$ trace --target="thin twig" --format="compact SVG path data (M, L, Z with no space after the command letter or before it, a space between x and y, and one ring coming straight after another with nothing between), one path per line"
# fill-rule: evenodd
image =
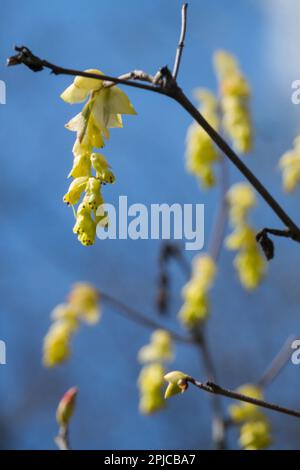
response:
M227 220L227 207L226 196L229 184L229 179L227 163L221 155L220 166L220 184L221 188L219 205L215 222L211 233L208 251L211 257L217 262L221 252ZM226 427L225 418L223 417L222 404L219 396L213 394L212 399L213 421L213 441L217 449L221 450L226 448ZM213 360L207 340L206 333L203 328L199 337L199 346L202 352L203 360L206 370L208 380L215 382L217 381L217 376Z
M276 356L271 363L267 368L260 379L257 383L258 387L264 388L270 384L279 374L282 370L287 364L291 357L292 352L291 347L292 342L296 339L296 335L290 335Z
M211 394L215 394L219 395L236 400L248 403L264 408L280 413L300 418L300 411L295 410L280 406L266 401L253 398L239 393L222 387L212 382L202 383L198 381L191 377L187 377L185 381L191 383L198 388L202 390Z
M99 292L99 298L115 307L116 309L115 311L121 315L124 316L138 324L144 327L152 329L163 329L169 332L170 336L176 341L188 344L193 344L193 339L190 337L186 337L176 333L169 329L163 326L157 322L147 317L141 313L117 299L107 293Z
M187 26L187 12L188 4L184 3L182 7L181 14L181 31L178 45L177 47L175 60L173 70L173 76L176 81L178 74L181 62L185 39Z
M214 225L210 239L208 251L211 257L217 262L221 251L224 238L224 235L227 222L227 214L228 210L226 196L229 186L229 177L228 172L227 161L221 156L220 167L220 196L219 205Z
M136 70L123 74L118 77L119 80L127 80L125 81L131 80L135 80L142 81L150 83L153 83L154 78L150 75L140 70ZM107 88L117 85L116 84L115 82L105 81L103 85L106 89Z
M226 431L225 420L223 416L222 407L219 395L214 394L211 398L212 398L211 402L213 418L212 423L212 438L214 445L217 450L226 450ZM198 346L200 351L207 378L207 380L212 381L217 381L217 377L215 367L208 344L205 331L203 325L201 330L193 330L193 337L195 342Z
M56 436L54 440L60 451L61 450L71 450L69 439L69 433L68 426L60 426L58 435Z
M62 67L40 58L36 56L25 46L15 46L15 50L20 53L7 59L7 65L11 66L23 64L36 72L43 70L45 68L49 69L53 74L58 75L79 76L113 83L117 84L121 84L132 87L142 89L167 95L170 93L165 89L159 86L159 84L155 85L148 85L134 81L134 76L132 80L121 77L115 77L103 74L99 74ZM148 79L149 75L145 74L145 77L137 77L136 80L150 81ZM125 74L125 77L129 76Z

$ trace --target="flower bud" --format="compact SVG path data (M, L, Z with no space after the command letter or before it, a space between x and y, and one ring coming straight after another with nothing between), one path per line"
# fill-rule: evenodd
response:
M78 392L78 388L76 387L72 387L64 394L58 405L56 413L56 418L59 425L64 427L68 426L69 422L74 410L76 398Z
M165 375L164 380L169 383L165 392L165 399L167 399L174 395L181 393L183 393L188 387L188 380L190 377L186 374L182 372L178 371L172 371Z

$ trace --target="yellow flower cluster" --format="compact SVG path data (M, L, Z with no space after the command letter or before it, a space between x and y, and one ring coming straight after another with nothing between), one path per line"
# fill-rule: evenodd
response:
M266 448L270 445L271 441L270 430L270 425L268 420L264 413L256 406L249 403L242 402L240 403L231 405L229 409L230 416L233 422L240 426L240 436L239 440L241 447L247 450L258 450ZM256 399L263 399L263 395L262 391L257 385L248 384L241 387L237 390L240 393Z
M208 188L214 186L215 182L214 165L218 158L218 152L213 142L206 132L196 123L192 123L188 129L186 143L186 166L188 171L196 176L203 187ZM199 110L216 131L219 126L218 112L217 110L218 104L216 98L209 90L200 89L196 91L196 97L200 103Z
M98 321L100 316L98 292L90 285L86 283L76 283L71 290L67 303L58 305L52 312L52 316L53 322L47 334L44 339L43 352L43 361L46 367L52 367L63 362L69 358L70 354L70 342L73 335L78 329L80 321L90 324L94 324Z
M105 226L109 223L102 207L104 203L101 192L103 185L114 183L115 178L105 157L100 153L95 153L94 149L104 148L104 140L110 137L109 128L123 127L122 120L122 114L136 114L136 113L126 94L117 87L99 80L77 76L72 84L62 93L61 98L68 103L72 104L87 101L82 111L66 124L66 128L77 133L73 151L74 156L73 165L69 177L74 178L64 198L64 202L73 206L80 203L76 211L76 221L73 231L84 246L91 245L95 242L96 228L98 223ZM101 71L91 69L86 72L102 75Z
M145 364L139 375L138 384L140 395L139 410L144 414L150 414L164 407L165 405L163 393L164 383L164 376L165 372L164 363L172 360L173 356L173 352L172 341L169 333L164 330L156 330L151 336L151 340L149 344L141 348L138 355L139 361L143 364Z
M266 270L266 262L256 242L255 233L247 221L249 211L256 205L256 200L254 192L250 185L243 183L237 183L231 187L227 194L227 200L229 208L229 216L230 222L233 228L233 232L227 237L225 241L227 248L238 252L234 260L234 265L238 273L241 284L248 290L255 289L262 279Z
M196 256L193 262L193 270L191 279L184 287L182 293L184 303L179 313L179 317L184 326L191 329L194 328L207 319L209 312L209 307L208 292L211 288L216 275L216 265L212 257L207 254Z
M140 396L139 407L141 414L151 414L157 411L165 406L163 394L164 378L165 370L163 366L159 363L152 363L144 366L141 370L138 380L138 384Z
M300 181L300 135L294 141L294 145L292 149L283 154L279 162L279 167L282 172L283 186L285 191L290 192L295 190Z
M225 131L232 140L235 148L238 152L245 153L250 151L252 146L252 129L250 115L248 107L248 102L250 95L250 89L246 80L240 71L239 66L236 60L230 53L221 50L214 53L214 63L220 86L221 104L223 115L222 124Z
M152 333L150 343L146 345L141 348L138 354L138 358L139 362L144 363L159 361L171 361L173 358L172 341L170 335L167 331L158 329Z

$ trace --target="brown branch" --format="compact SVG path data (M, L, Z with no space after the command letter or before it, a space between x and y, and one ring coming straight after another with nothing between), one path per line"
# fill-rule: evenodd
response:
M190 101L179 87L178 87L173 91L172 96L195 120L207 133L218 147L229 159L244 176L262 197L275 213L278 217L291 232L293 240L300 242L300 230L297 226L284 210L259 180L243 162L223 138L208 122L194 105Z
M10 57L7 61L7 66L13 66L23 64L35 72L41 71L45 68L50 70L53 74L57 75L80 76L113 83L116 84L120 84L163 94L168 95L168 91L158 85L148 85L134 81L134 80L149 81L150 75L147 74L134 77L134 72L119 77L115 77L103 74L98 74L62 67L49 62L36 56L25 46L15 46L15 50L19 53L17 55ZM132 80L126 78L130 75Z
M199 389L209 393L219 395L236 400L248 403L264 408L280 413L295 417L300 418L300 411L295 410L280 406L266 401L253 398L239 393L231 390L226 389L212 382L202 383L198 381L191 377L188 377L184 380L191 383Z
M81 76L142 89L158 93L172 98L180 104L195 120L207 133L219 148L229 159L244 176L257 191L289 230L290 236L295 241L300 242L300 230L293 221L260 181L242 161L234 151L217 131L216 132L178 86L176 81L167 67L163 67L153 78L153 84L146 84L106 75L100 75L62 67L58 66L36 56L26 47L15 47L18 54L8 59L7 64L9 66L21 64L25 65L34 71L40 71L46 68L50 69L56 75L62 74L72 76Z
M189 344L193 344L193 338L183 336L174 332L168 328L149 318L119 300L108 294L100 291L99 294L99 298L104 301L110 304L114 307L116 312L125 317L146 328L155 329L164 329L169 333L173 340L184 343Z
M181 62L185 39L187 26L187 12L188 4L184 3L182 7L181 14L181 31L178 45L177 47L175 60L173 70L173 74L172 74L175 80L177 79L178 74Z

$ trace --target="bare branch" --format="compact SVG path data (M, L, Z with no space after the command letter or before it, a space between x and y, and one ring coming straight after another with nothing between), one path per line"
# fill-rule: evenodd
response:
M36 56L27 48L23 46L14 48L20 53L9 58L7 62L9 66L21 64L25 65L34 71L39 71L48 68L56 75L61 74L75 76L80 76L121 84L154 92L168 96L177 101L196 121L207 133L220 149L238 169L263 198L265 201L289 230L291 239L300 242L300 230L293 221L253 173L242 161L234 151L217 131L211 126L178 86L176 81L167 67L162 67L153 79L153 85L141 83L130 80L104 75L100 75L82 71L64 68L53 64Z
M71 450L70 444L69 441L69 433L68 426L60 426L58 435L56 436L54 440L59 450Z
M210 235L209 249L208 249L210 256L214 259L215 263L218 260L221 250L224 238L224 235L227 222L227 206L226 195L228 190L229 184L229 178L227 164L223 157L221 157L220 168L220 181L221 191L219 205L211 236Z
M72 69L65 68L51 63L34 55L26 46L15 46L15 50L19 53L17 55L10 57L7 61L7 66L13 66L23 64L35 72L41 71L45 68L49 69L53 74L57 75L80 76L113 83L116 84L120 84L163 94L168 95L168 91L158 84L152 85L148 85L136 82L133 80L149 81L150 75L146 74L137 76L136 77L131 75L132 80L122 77L114 77L102 74L101 75L93 73ZM128 77L127 73L124 77Z
M219 148L237 168L263 198L265 201L289 230L291 234L291 238L300 243L300 230L297 226L284 210L259 180L243 162L223 138L208 122L194 105L190 101L179 87L177 88L173 93L175 94L174 98L195 120L207 133Z
M193 338L187 337L182 336L163 326L157 322L147 317L146 316L108 294L100 291L99 294L99 298L115 307L116 308L116 312L125 317L144 327L152 329L163 329L167 331L174 340L180 342L188 344L193 344Z
M187 26L187 12L188 4L184 3L182 7L181 14L181 31L178 45L177 47L175 60L173 70L173 76L176 81L178 74L181 62L185 39Z
M187 377L185 382L189 382L201 390L202 390L211 394L215 394L219 395L236 400L248 403L264 408L280 413L300 418L300 411L295 410L280 406L266 401L253 398L239 393L222 387L212 382L202 383L198 381L191 377Z

